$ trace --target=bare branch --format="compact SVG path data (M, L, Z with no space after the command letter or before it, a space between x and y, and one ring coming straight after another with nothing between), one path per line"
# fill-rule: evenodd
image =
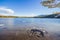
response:
M55 1L57 0L45 0L41 2L43 6L50 8L56 8L56 7L60 8L60 2L55 4Z

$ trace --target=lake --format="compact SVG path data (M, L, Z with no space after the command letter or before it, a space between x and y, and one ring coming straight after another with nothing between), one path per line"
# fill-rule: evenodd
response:
M51 18L53 19L49 18L0 18L0 30L7 29L11 30L9 29L13 30L17 30L23 28L41 28L41 27L45 28L45 29L50 31L53 32L60 32L60 19L55 19Z
M54 19L54 18L0 18L0 38L2 40L4 39L4 40L8 40L10 38L11 39L10 36L9 36L9 38L8 38L8 36L6 36L6 35L10 35L12 32L14 36L18 34L21 33L21 30L30 29L30 28L38 28L39 30L40 28L44 28L47 31L53 35L54 40L60 40L60 19ZM13 38L13 36L11 36ZM20 30L20 31L19 30ZM15 34L15 35L14 35ZM4 35L5 35L5 36ZM21 37L20 38L21 38ZM8 39L7 38L8 38ZM17 39L18 39L18 38ZM23 39L23 38L22 38ZM51 39L51 38L50 39ZM19 39L20 40L20 39ZM32 40L33 40L33 39ZM49 40L49 39L48 39Z

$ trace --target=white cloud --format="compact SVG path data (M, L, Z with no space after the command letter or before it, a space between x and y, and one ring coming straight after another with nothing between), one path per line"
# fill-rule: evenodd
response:
M13 14L15 12L11 9L9 9L4 7L0 7L0 12L4 13Z

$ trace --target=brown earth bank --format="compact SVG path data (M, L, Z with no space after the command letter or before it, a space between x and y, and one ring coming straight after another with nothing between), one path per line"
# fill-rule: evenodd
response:
M10 30L5 30L1 32L0 33L0 40L60 40L60 37L57 37L53 35L49 34L43 37L38 37L35 35L29 35L31 34L26 31L28 30L14 30L16 31ZM49 36L48 37L48 35L49 35Z

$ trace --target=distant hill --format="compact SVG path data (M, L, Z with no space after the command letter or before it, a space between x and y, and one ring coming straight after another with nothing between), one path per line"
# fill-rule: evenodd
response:
M35 16L35 18L60 18L60 14L51 14L49 15L40 15L42 16L38 15L40 16Z
M32 17L22 16L8 16L0 15L0 18L60 18L60 13L54 13L56 14L44 15L40 15Z

